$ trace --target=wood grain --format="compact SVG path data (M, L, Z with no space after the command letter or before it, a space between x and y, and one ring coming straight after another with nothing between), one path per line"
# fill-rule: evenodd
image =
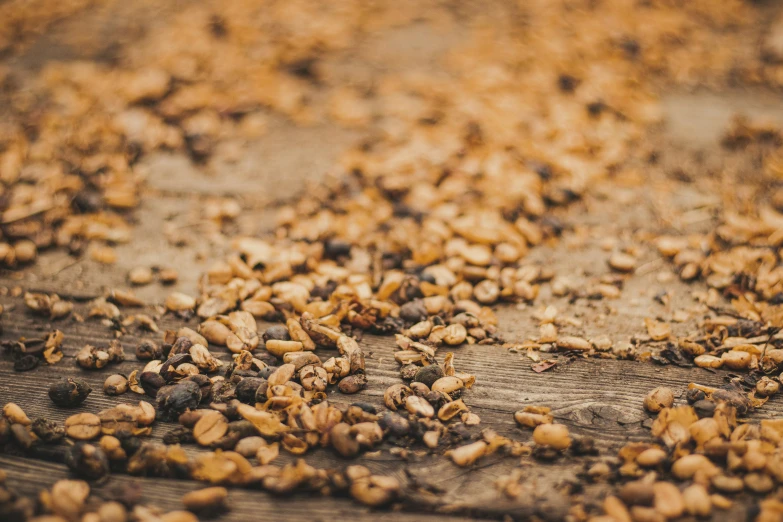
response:
M688 381L720 386L730 374L726 372L710 372L695 368L664 367L628 361L577 358L539 375L530 369L530 360L499 347L471 345L454 349L457 368L476 373L477 383L465 396L466 403L483 419L479 429L488 428L520 441L530 440L530 431L516 427L512 413L528 404L551 406L557 420L567 425L575 435L595 438L600 455L596 457L566 457L548 465L526 460L524 482L530 494L514 500L502 499L493 486L494 480L520 466L519 459L495 454L480 461L471 469L458 468L443 456L419 446L406 461L391 453L389 444L357 461L345 461L328 450L317 449L305 456L309 464L324 468L338 468L359 461L375 472L397 476L405 486L401 509L477 517L501 518L507 514L521 519L536 513L560 520L568 503L561 497L562 486L578 481L580 473L594 461L613 457L619 447L630 440L649 440L649 416L640 408L644 396L652 387L669 384L682 399ZM64 358L60 363L24 373L13 372L10 360L0 360L0 402L17 401L31 417L43 416L61 421L76 411L97 412L120 401L129 402L147 399L131 392L119 397L104 396L101 382L112 373L127 373L142 366L132 355L135 344L144 337L160 340L160 334L131 332L121 338L129 357L124 363L92 372L77 368L73 356L83 344L106 344L113 333L96 319L81 323L68 319L49 324L25 312L18 298L3 298L9 310L3 318L3 339L42 337L54 327L65 332ZM369 402L383 409L382 394L386 387L399 381L393 338L366 335L361 341L367 355L368 389L352 397L331 391L329 399L338 403ZM307 502L289 502L259 492L237 491L238 507L226 520L241 515L246 503L266 514L281 509L293 519L326 512L344 513L359 519L371 516L347 499L307 498ZM61 463L63 448L49 447L26 457L10 446L0 461L0 468L12 468L11 476L23 491L38 489L67 474ZM54 407L46 395L47 387L56 377L77 374L92 384L95 390L78 410L66 410ZM181 492L198 486L192 482L141 478L144 487L154 491L153 499L163 507L174 506ZM588 486L587 504L596 504L607 491L607 485ZM781 415L783 407L775 398L753 417ZM160 439L174 424L157 421L151 438ZM160 322L161 328L178 326L183 323L165 315ZM230 358L225 348L211 347L224 361ZM291 455L282 454L277 463L293 462ZM438 490L439 495L422 494L422 490ZM204 451L194 446L186 447L189 453ZM122 475L111 480L130 480Z

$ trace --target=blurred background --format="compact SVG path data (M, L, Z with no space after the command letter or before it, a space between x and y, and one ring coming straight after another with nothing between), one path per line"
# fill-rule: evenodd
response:
M704 264L703 253L715 238L737 240L740 261L712 260L731 277L744 265L742 246L779 228L783 202L781 138L783 69L783 2L726 0L536 0L502 1L354 0L180 1L0 0L0 275L7 339L46 333L47 322L12 309L23 288L84 302L125 286L133 268L176 269L179 277L133 288L140 301L160 304L174 291L197 297L202 274L221 260L237 236L266 237L277 246L295 242L318 245L336 239L354 250L341 261L369 272L370 251L413 272L466 249L457 234L479 242L477 266L459 265L475 283L504 263L541 275L541 295L527 283L497 310L500 337L513 342L539 338L539 307L560 306L563 333L593 339L610 334L611 357L628 358L633 344L649 358L642 331L645 317L671 317L672 338L692 334L720 294L701 282L690 285L680 280L682 266ZM640 398L661 380L657 366L598 359L580 367L563 355L556 371L534 370L519 348L463 346L459 355L481 384L471 397L489 428L517 437L511 413L524 402L548 402L554 389L564 397L555 412L580 434L595 437L602 449L650 437ZM498 518L506 514L495 487L499 473L517 468L517 460L467 474L435 458L395 468L428 497L436 490L446 502ZM536 503L584 472L581 462L532 468L519 503ZM372 399L379 400L381 379L398 378L390 339L370 344ZM650 241L665 234L683 239L686 255L670 264ZM613 250L640 260L632 278L613 272L606 262ZM90 342L105 341L89 323L73 322ZM493 249L511 227L520 248ZM691 375L673 365L666 368L672 382L688 382ZM162 328L180 324L160 306ZM775 208L761 225L759 208ZM717 386L722 375L698 376ZM740 518L740 503L725 520ZM567 508L557 492L552 505ZM392 468L391 458L372 465Z
M736 0L393 1L100 1L4 0L0 5L0 174L3 183L4 233L8 242L31 240L44 257L35 270L10 277L27 277L52 287L75 280L85 288L118 284L132 266L174 261L182 267L182 290L195 292L199 270L226 248L226 237L241 233L260 234L275 230L277 209L319 189L304 182L346 178L351 172L362 172L362 184L410 185L417 179L437 186L440 168L460 169L476 181L494 171L505 174L476 190L489 204L510 190L527 213L568 203L600 181L610 180L609 188L684 177L689 168L697 168L699 183L709 183L717 168L703 163L725 159L720 144L737 113L773 126L783 120L778 92L783 81L783 17L780 3ZM420 212L432 207L431 195L411 194L405 204ZM313 217L321 203L304 200L286 210ZM477 154L464 162L466 145ZM748 168L735 168L737 175L748 176Z

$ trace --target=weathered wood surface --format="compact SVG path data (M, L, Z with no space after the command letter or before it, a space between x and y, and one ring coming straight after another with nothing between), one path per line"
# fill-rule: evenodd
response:
M417 447L405 461L391 453L388 445L355 461L342 460L326 449L313 451L305 457L315 467L338 467L359 461L376 472L396 475L405 486L403 500L387 511L368 510L347 499L302 494L281 498L256 490L231 489L234 509L219 520L448 520L454 517L562 519L569 505L563 494L568 484L584 483L583 498L588 507L597 505L612 486L586 483L579 475L596 460L611 459L626 441L649 440L650 417L641 408L643 396L655 386L670 385L681 398L689 382L720 386L729 373L625 361L560 357L558 367L540 374L531 371L531 360L497 346L463 346L454 349L456 367L477 375L477 383L465 396L465 401L482 419L481 426L521 441L530 440L530 432L515 426L513 412L528 404L551 406L555 417L577 435L595 438L599 456L565 457L551 464L493 454L469 469L458 468L446 458ZM302 181L323 175L342 149L362 135L325 124L303 130L272 116L269 131L239 164L194 167L183 157L161 155L144 159L150 189L136 215L135 241L118 247L119 262L111 268L56 252L45 253L34 270L0 274L0 286L52 292L83 301L103 294L105 288L124 287L127 270L136 265L175 266L182 278L173 289L152 285L135 291L146 303L160 303L172 289L195 295L199 274L228 247L208 226L192 226L191 219L206 196L217 194L235 195L247 210L233 227L236 232L259 235L272 226L270 202L289 199L301 192ZM576 286L608 273L602 239L610 236L622 242L641 230L672 230L695 232L711 223L719 198L701 192L697 182L672 193L655 183L666 177L668 169L679 168L691 152L663 148L658 166L645 165L645 184L611 183L593 188L592 195L557 216L568 230L560 242L531 250L528 260L553 267L557 274L570 276ZM605 333L616 343L644 333L644 317L670 318L675 309L694 309L690 321L672 326L677 336L695 332L705 310L697 309L691 292L704 288L656 279L669 268L652 249L644 253L640 273L626 281L621 299L600 301L554 298L545 284L535 305L499 307L502 334L511 341L536 336L538 324L531 314L537 308L551 304L573 321L560 332L590 337ZM129 402L143 398L131 393L116 398L103 395L102 382L112 372L128 373L143 366L132 357L120 365L89 373L76 367L73 356L85 343L105 345L114 333L96 319L79 323L70 318L53 322L28 314L21 299L4 295L1 340L42 337L56 328L65 332L63 361L25 373L15 373L7 358L0 358L0 402L17 401L31 417L44 416L61 421L74 412L52 407L45 390L56 377L76 374L90 381L95 391L77 411L97 412L120 401ZM369 82L378 71L422 69L432 72L438 55L459 35L440 34L419 23L370 39L361 48L341 57L345 79ZM708 104L693 104L694 96L686 94L671 97L664 108L677 117L688 106L688 118L671 118L669 131L675 138L709 135L696 146L715 149L714 128L722 127L736 107L757 106L756 96L719 96ZM11 485L30 495L69 475L61 460L62 448L52 447L27 456L10 446L0 453L0 468L8 472ZM366 335L361 342L367 357L369 386L356 397L330 392L329 399L338 402L366 401L381 406L384 388L399 381L393 339ZM170 510L180 508L180 495L201 485L191 481L113 475L97 490L133 480L141 483L146 501ZM21 67L36 67L47 60L80 56L76 50L61 48L50 57L57 29L20 61ZM500 497L492 482L522 466L525 492L514 501ZM190 229L191 243L182 249L169 245L161 230L167 221ZM739 520L755 499L741 496L732 511L715 513L714 520ZM783 416L783 401L775 396L750 419ZM160 335L131 329L120 339L129 354L143 337L160 339ZM158 323L161 329L183 327L183 322L166 315ZM157 422L151 438L160 439L174 424ZM653 299L662 289L670 292L666 307ZM230 358L225 349L213 348L223 361ZM691 126L694 121L711 121L696 131ZM276 463L293 461L284 452ZM79 20L68 23L78 30ZM117 21L134 17L112 16Z
M535 513L554 520L562 518L568 505L560 492L565 484L579 482L579 476L592 462L613 457L620 446L629 440L649 440L650 417L640 408L643 396L655 386L669 385L682 395L688 382L716 385L724 383L729 373L634 362L561 357L557 368L538 375L530 369L531 360L497 346L471 346L454 348L456 367L477 374L477 384L466 395L466 402L482 419L481 428L493 428L499 433L525 442L531 433L514 425L513 412L528 404L551 406L557 421L567 424L574 434L595 438L601 453L597 457L566 457L551 465L530 460L524 467L526 494L513 501L502 498L493 487L494 480L520 466L520 459L496 455L480 460L473 469L458 468L446 458L417 448L406 462L389 452L389 445L360 459L361 463L380 473L394 474L406 485L405 500L397 507L403 511L449 513L474 517L501 518L508 515L519 519ZM5 308L2 339L38 338L57 328L65 332L64 359L54 366L42 366L28 373L14 373L10 360L0 360L0 403L16 401L33 417L44 416L61 421L74 412L53 407L46 394L47 387L56 377L77 374L89 381L96 390L77 411L97 412L117 402L137 401L144 397L129 393L116 398L103 395L101 385L107 375L118 372L127 374L143 365L131 355L125 363L93 372L77 368L73 356L85 344L103 345L114 336L110 329L93 318L81 323L68 318L52 322L29 314L20 298L5 297L0 299ZM569 306L563 301L543 294L539 304L556 304L566 315L581 318L581 327L564 327L565 331L589 336L606 332L617 341L641 333L644 313L664 315L663 305L636 302L636 296L650 291L643 275L626 286L623 299L607 302L580 300ZM238 520L255 512L267 516L282 514L289 519L341 516L377 518L380 514L367 511L348 500L310 496L279 499L260 491L235 490L236 508L225 520ZM399 381L392 338L366 335L361 342L367 355L368 389L353 397L331 391L329 399L338 402L366 401L381 407L384 388ZM67 473L60 461L63 448L54 447L26 456L12 450L0 458L0 467L10 472L11 482L23 492L33 492ZM149 493L148 500L167 508L175 508L182 492L199 486L195 482L135 477ZM534 333L537 323L531 316L532 308L516 309L510 306L499 309L505 336L518 339ZM317 450L307 455L307 462L318 467L339 467L349 464L328 450ZM576 250L582 255L566 255L567 247L544 247L536 256L590 260L590 246ZM129 355L140 339L147 337L159 340L161 335L132 329L120 338ZM584 493L587 505L597 504L610 487L605 484L587 485ZM783 415L783 405L775 397L753 417ZM184 321L164 315L159 322L160 330L182 326ZM151 437L158 439L175 425L157 421ZM211 347L224 361L230 358L225 348ZM716 519L732 520L738 511L719 515ZM422 494L416 485L439 492L435 495ZM108 482L132 480L123 476L113 476ZM283 453L278 462L290 462L292 457ZM159 300L170 290L158 287ZM87 305L81 302L75 309L82 313ZM383 512L394 519L405 515ZM604 315L608 306L617 309ZM202 451L190 446L187 451Z
M413 479L442 491L442 496L427 500L411 492L420 509L446 509L465 514L498 517L508 514L524 514L546 505L553 515L558 515L556 486L573 479L590 463L613 454L627 440L649 440L649 418L641 409L642 398L649 389L665 383L682 392L688 381L717 385L724 380L726 373L672 367L660 368L652 364L607 360L576 360L553 371L537 374L531 371L528 363L498 347L466 346L455 350L459 366L476 373L478 383L465 400L482 419L482 425L519 440L528 440L531 434L514 426L512 414L526 404L551 405L556 418L570 427L574 433L595 438L601 451L599 457L565 458L555 464L533 464L525 469L526 481L535 497L511 502L502 500L492 486L493 480L519 466L518 458L491 456L481 461L472 469L458 468L442 456L420 455L404 461L390 454L388 446L361 459L362 463L377 472L395 474L405 484L411 484ZM52 325L66 332L65 358L58 364L22 374L13 371L9 361L0 362L0 404L12 400L20 404L31 417L44 416L61 421L74 412L53 407L46 394L47 385L58 376L79 374L97 389L78 410L96 412L120 400L124 402L136 401L143 397L129 393L117 398L105 396L100 389L103 379L116 370L127 374L141 364L131 359L118 366L90 372L79 369L72 358L83 343L102 344L110 338L105 327L91 323L78 324L65 320ZM265 514L281 510L294 520L312 513L329 513L335 510L358 517L366 511L343 499L308 498L295 501L275 498L258 491L236 492L238 503L233 517L240 517L246 506ZM61 453L55 446L30 457L12 453L1 456L0 467L10 472L12 483L24 492L31 492L66 474L65 467L57 463ZM388 338L364 337L363 344L366 350L370 384L366 391L352 398L335 392L329 398L338 402L362 400L381 406L383 389L398 380L393 344ZM192 482L145 478L140 482L151 491L149 499L165 507L174 507L181 492L198 486ZM47 333L41 322L18 309L4 318L4 338L35 337ZM328 451L318 450L307 456L308 463L320 467L333 467L348 464ZM783 406L772 400L759 415L783 414ZM175 425L157 421L152 437L159 438ZM588 499L597 501L606 488L599 485L588 487ZM137 339L135 334L122 338L123 345L131 349ZM279 460L284 463L293 459L284 453ZM109 480L127 481L127 476Z
M574 434L595 438L599 456L565 457L552 464L495 455L482 459L471 469L458 468L443 456L417 448L406 461L390 453L388 444L356 461L344 461L328 450L315 450L305 458L316 467L338 467L359 461L376 472L396 475L406 487L403 500L390 511L374 512L356 505L350 499L302 495L280 499L259 491L232 490L238 504L224 520L239 520L258 515L267 519L395 518L454 515L481 518L526 518L534 514L553 520L563 519L569 504L563 495L569 484L583 483L586 506L598 505L611 486L587 483L579 475L597 460L614 458L619 447L631 440L649 440L650 418L641 407L643 396L657 385L671 386L681 398L689 381L715 386L724 383L729 373L627 361L559 357L558 366L539 375L531 370L531 359L498 346L462 346L454 349L456 368L476 374L478 383L465 395L465 402L483 419L480 428L492 428L501 434L523 441L530 440L530 431L515 426L513 412L528 404L551 406L557 421L567 424ZM118 247L119 264L107 268L87 259L73 260L60 253L47 253L33 270L3 275L0 286L56 292L79 301L75 311L84 314L87 300L103 294L106 288L124 287L126 270L141 263L179 267L182 278L174 288L151 285L136 292L150 304L159 303L174 289L195 295L199 273L227 246L219 240L210 241L196 233L193 243L181 249L170 246L162 236L160 223L172 214L188 215L189 207L199 202L199 195L152 192L139 210L135 242ZM676 335L692 334L707 310L698 307L691 294L704 288L673 281L658 283L658 274L669 269L651 248L642 258L643 268L626 282L620 299L602 300L555 298L545 284L535 305L498 307L502 335L509 340L522 340L537 335L538 321L533 318L534 309L553 304L570 323L561 325L561 333L591 337L605 333L616 343L644 333L644 317L670 318L675 309L693 310L690 321L672 326ZM130 393L117 398L104 396L101 383L109 373L128 373L142 366L132 355L122 364L91 372L76 367L73 357L84 344L105 345L115 333L96 318L77 323L72 317L54 322L29 314L20 297L0 296L4 307L2 340L43 337L55 328L65 332L63 361L25 373L14 373L10 360L0 358L0 402L17 401L31 417L44 416L61 421L74 412L53 407L46 394L48 384L61 375L80 375L91 383L95 391L77 411L97 412L119 401L137 401L143 397ZM637 231L657 227L658 193L639 187L624 188L620 199L607 206L600 196L602 190L619 190L608 186L558 216L568 230L559 242L535 248L529 255L530 262L546 264L571 277L577 287L609 272L600 240L606 236L622 239ZM356 397L330 392L330 400L341 402L366 401L382 407L382 393L388 385L399 382L393 338L366 335L361 342L367 357L369 386ZM26 457L11 448L0 457L0 467L10 472L12 484L30 494L68 473L60 462L63 449L54 447ZM200 486L195 482L133 477L142 484L150 502L174 509L182 492ZM525 493L513 501L501 497L492 484L497 478L523 466ZM270 227L270 210L251 206L238 229L256 234ZM683 192L670 203L680 211L704 206L704 194ZM120 339L129 355L142 337L160 340L161 335L130 328ZM783 415L783 403L775 397L750 418ZM729 512L715 514L715 520L736 520L752 500L746 499ZM161 330L196 324L165 315L157 322ZM157 422L151 437L158 439L175 425ZM123 314L156 313L152 305L143 309L122 308ZM198 192L198 184L185 184L191 173L179 169L182 185ZM665 288L671 297L666 307L653 297ZM225 348L212 347L222 360L230 360ZM108 484L132 478L113 475ZM291 455L281 454L279 463L292 462Z

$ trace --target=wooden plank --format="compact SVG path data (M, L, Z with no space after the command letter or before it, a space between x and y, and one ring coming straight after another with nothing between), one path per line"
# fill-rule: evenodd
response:
M694 381L710 385L721 385L729 375L726 371L711 372L695 368L661 367L629 361L578 359L541 374L531 371L529 361L500 347L472 345L454 349L458 367L477 374L477 383L465 396L466 403L483 419L480 428L491 428L504 435L523 441L530 440L530 432L517 427L513 421L513 412L528 404L551 406L558 421L567 424L575 435L594 437L601 454L597 457L565 457L555 463L526 465L524 482L530 494L514 501L501 499L493 485L495 479L519 467L519 459L495 455L483 459L472 469L457 468L447 459L419 448L418 454L406 461L390 453L389 445L356 461L345 461L328 450L316 450L305 456L309 464L329 469L359 462L376 472L396 475L405 486L406 509L437 510L468 516L501 517L506 514L526 515L541 510L541 506L568 505L558 492L563 484L576 481L585 467L598 460L613 457L620 446L629 440L649 440L650 417L641 409L642 398L652 388L659 385L670 385L682 399L687 382ZM31 417L44 416L61 421L74 412L53 407L46 394L47 385L59 376L79 375L91 383L96 390L78 411L97 412L116 403L137 401L145 397L129 393L117 398L104 396L100 387L106 376L119 371L126 374L142 365L131 355L128 361L96 371L85 371L76 366L73 356L84 343L104 344L112 337L110 329L94 320L78 323L67 319L49 324L29 315L15 298L4 298L5 304L16 305L4 317L4 339L42 336L53 328L60 328L65 334L64 350L66 357L59 363L22 374L13 371L8 360L0 361L0 402L17 401ZM382 409L382 394L386 387L399 381L397 363L393 360L394 342L388 337L366 336L361 341L367 355L369 388L353 397L331 392L330 400L342 403L360 401L372 403ZM164 502L173 501L185 486L169 485L167 480L144 479L168 492ZM605 484L587 486L586 503L595 505L609 489ZM31 474L41 473L37 461L28 460L17 454L0 464L17 462ZM780 401L773 399L751 418L780 415L783 411ZM121 338L128 353L143 336L159 339L159 335L134 332ZM158 439L175 425L157 421L151 438ZM423 485L441 492L436 498L421 494L416 487ZM62 451L51 450L38 454L39 459L59 459ZM319 500L311 509L333 509L333 500ZM160 327L180 325L180 321L165 316L160 322ZM225 361L230 356L224 348L211 347ZM271 507L280 500L260 494ZM290 455L282 454L279 463L293 461ZM352 509L348 500L341 500L341 509ZM19 479L23 484L29 475L20 472ZM190 446L187 451L195 453L203 450Z

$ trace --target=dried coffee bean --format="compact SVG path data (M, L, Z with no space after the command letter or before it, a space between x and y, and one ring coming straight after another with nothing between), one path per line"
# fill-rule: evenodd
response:
M406 326L404 320L398 317L388 316L381 321L376 321L369 330L372 332L379 335L391 335L400 331Z
M682 494L686 510L690 515L704 518L710 516L712 511L712 503L708 492L704 485L698 484L692 484L683 490Z
M246 420L236 420L228 423L228 432L233 434L237 434L240 439L257 435L258 431L252 423Z
M79 442L68 448L65 454L65 464L77 475L89 479L99 479L109 473L109 460L103 451L96 445L87 443Z
M405 399L414 392L411 389L403 384L396 384L388 387L384 394L384 402L387 408L393 411L396 411L404 406Z
M572 336L564 336L557 339L556 344L558 349L565 350L584 351L588 351L592 349L592 344L588 341L580 337Z
M757 472L752 473L748 473L744 478L745 487L750 491L757 494L764 494L770 492L775 487L775 483L772 478L765 474Z
M103 368L111 361L111 357L109 353L94 346L86 345L76 354L76 362L82 368L91 370Z
M413 382L410 384L410 388L414 394L420 397L426 396L431 391L430 388L422 383L417 382Z
M164 443L168 445L190 443L195 441L192 430L184 426L179 426L165 433L162 439Z
M140 438L131 434L127 433L117 433L116 435L120 442L123 449L129 457L134 454L141 448L142 442Z
M225 451L229 451L233 450L240 439L239 434L227 432L226 435L210 444L210 448L215 450L219 449Z
M299 380L305 390L319 392L323 392L326 390L329 380L328 372L323 367L308 365L301 368L299 372Z
M359 453L360 445L356 438L351 432L351 426L346 423L340 423L335 425L330 432L330 440L332 445L337 452L344 457L354 457Z
M123 346L117 339L114 339L109 342L109 345L106 351L108 353L110 362L115 363L119 363L124 361L126 357Z
M432 391L441 392L452 395L460 390L464 387L464 382L459 378L455 376L445 376L434 382L431 387Z
M713 401L707 400L699 400L693 404L694 410L699 418L711 418L714 414L716 405Z
M360 408L364 412L371 414L377 414L378 410L375 405L365 402L354 402L349 406Z
M167 448L164 444L156 442L144 442L138 449L129 459L127 465L127 472L133 475L146 474L150 476L166 476L172 473L166 458Z
M604 499L603 506L606 515L614 521L630 521L631 519L630 512L624 503L618 497L611 495L609 495ZM594 476L605 476L608 472L608 466L604 463L599 463L593 466L598 467L602 465L607 467L607 473L599 473Z
M268 328L265 332L262 337L264 342L265 343L271 340L284 341L290 341L291 339L290 334L288 328L282 325L273 325Z
M182 335L175 337L174 341L168 349L168 356L169 360L175 356L180 355L189 354L194 344L190 337ZM181 362L181 359L177 363Z
M748 368L751 363L753 357L750 353L742 351L733 351L724 352L721 357L724 366L732 370L744 370Z
M108 501L100 505L97 510L97 514L99 515L101 522L126 522L128 519L127 511L124 505L117 501Z
M201 388L202 392L202 396L206 394L212 386L213 384L212 380L206 375L200 374L190 375L184 378L181 382L185 382L190 381L194 382Z
M676 485L668 482L657 482L653 484L654 497L653 504L656 511L667 519L675 519L680 517L685 511L686 507L682 494Z
M185 377L178 372L178 367L183 364L192 362L192 356L187 352L185 353L178 353L175 355L170 355L168 359L161 365L159 373L168 384ZM184 337L183 336L178 339L188 339Z
M640 481L632 481L634 482L629 482L620 487L618 492L618 496L626 505L637 506L650 506L653 502L655 494L652 484Z
M753 407L753 405L748 397L746 393L731 386L727 389L722 388L713 392L711 399L716 402L725 402L736 408L738 416L745 416Z
M211 487L185 493L182 498L182 502L187 510L199 513L207 512L212 513L222 511L226 509L226 502L228 495L227 489L223 487Z
M404 380L408 381L413 380L421 367L415 364L409 364L403 365L400 369L400 377Z
M9 402L3 408L2 412L5 417L12 423L20 424L25 426L29 426L32 422L22 409L17 404Z
M456 465L463 467L471 466L474 463L480 458L486 454L488 445L485 441L477 441L476 442L456 448L449 453L452 460Z
M10 428L11 434L16 444L25 449L31 448L37 439L37 438L32 432L29 426L25 426L20 424L12 424Z
M165 380L158 372L144 371L139 376L139 383L146 395L156 398L159 390L167 384Z
M729 476L721 474L711 477L711 485L718 491L725 493L738 493L742 491L745 485L743 479L740 477Z
M304 351L302 352L293 352L284 355L283 359L284 363L294 364L295 371L299 372L303 367L308 366L321 367L322 365L320 358L314 353L310 351Z
M720 358L712 355L707 354L703 354L694 358L694 364L699 367L704 368L709 368L714 369L722 367L724 361Z
M338 239L331 239L324 242L324 257L328 259L337 260L342 257L349 257L352 246L350 242Z
M176 283L178 279L178 273L176 269L170 268L164 268L159 270L158 274L158 278L161 284L166 285L170 285Z
M152 282L153 276L153 272L151 268L144 266L138 266L133 268L129 271L127 276L129 282L133 285L141 286L146 285Z
M42 441L49 443L57 443L65 437L65 429L54 421L42 418L38 418L32 422L32 430Z
M160 346L154 342L149 340L143 340L136 348L135 353L137 360L145 360L160 359L162 356L162 350Z
M240 439L234 448L234 451L247 458L250 458L256 456L260 448L267 445L266 441L262 437L256 436L251 436Z
M763 397L769 397L777 393L780 389L780 385L778 382L771 379L769 377L763 376L756 384L756 393Z
M351 425L362 422L375 422L377 419L377 415L366 411L357 405L350 405L343 411L343 420Z
M706 456L698 454L690 454L677 459L672 465L671 470L672 474L679 479L684 480L692 478L697 473L703 474L706 477L711 477L715 475L717 471L716 467Z
M253 377L243 378L236 386L235 389L236 398L243 403L252 404L256 401L256 392L260 386L267 381L264 379Z
M124 394L128 389L128 381L123 375L115 374L110 376L105 380L104 385L104 392L108 395L114 396Z
M575 437L570 447L570 452L574 455L580 456L589 455L598 455L598 450L595 446L595 439L588 437Z
M248 378L256 378L258 373L258 372L251 370L241 369L237 368L232 372L229 380L235 385L242 381L243 379Z
M550 412L549 408L544 408L536 409L536 411L530 411L527 409L515 412L514 417L516 422L522 426L530 428L534 428L540 424L551 423L553 422L553 417ZM528 407L532 410L534 408Z
M565 425L559 424L541 424L534 429L533 438L537 445L551 447L557 450L563 450L568 448L572 444L568 429Z
M71 205L74 210L79 213L94 213L101 209L104 205L102 194L98 191L93 189L85 188L76 193L71 200Z
M444 376L444 370L437 364L433 364L423 367L417 371L413 379L414 382L420 382L431 388L433 384Z
M449 427L449 436L458 443L469 440L473 439L473 434L469 431L468 426L465 422L461 424L455 424Z
M396 478L388 476L371 476L354 480L350 487L349 492L354 499L363 504L370 506L381 506L389 503L396 497L400 489L399 481Z
M232 383L228 381L221 381L214 384L211 389L211 401L214 403L227 403L236 399L236 386Z
M54 404L60 407L74 407L83 403L91 392L92 388L87 382L81 379L69 377L70 378L63 378L51 384L48 391L48 395Z
M661 449L653 447L643 451L636 457L636 461L640 466L647 467L653 467L657 466L666 460L667 456L667 453Z
M65 422L65 426L66 434L70 437L77 440L89 440L98 437L101 433L101 421L99 417L91 413L79 413L67 418Z
M633 271L636 265L636 258L629 254L621 252L616 252L610 256L608 263L611 268L620 272L629 272Z
M21 372L29 371L35 369L40 363L42 359L31 354L27 354L15 359L13 367L14 371Z
M480 304L490 305L496 302L500 295L500 288L496 282L485 279L476 285L473 290L473 296Z
M426 320L428 316L426 308L421 300L417 300L411 301L404 304L400 307L399 316L408 323L417 323Z
M216 411L212 411L203 415L194 426L193 431L193 436L198 443L203 446L209 446L223 437L228 430L228 421L224 415Z
M81 512L85 510L85 502L90 492L90 487L86 482L79 480L61 480L52 485L51 494L48 492L42 492L42 498L49 500L45 502L52 511L65 519L72 520L76 520Z
M650 391L644 399L644 406L647 411L655 413L660 412L662 409L671 407L674 402L674 395L671 389L664 387L659 387Z
M396 437L403 437L409 434L411 428L410 423L407 418L395 413L385 413L379 421L379 424L383 430Z
M561 452L551 447L539 446L535 446L532 450L532 455L536 460L547 461L553 461L558 459L562 456Z
M279 358L283 358L287 353L295 353L303 351L303 343L296 341L290 341L270 340L265 343L265 347L268 352Z
M99 446L110 461L121 461L127 459L127 455L122 446L120 440L113 436L105 435L99 441Z
M350 375L339 381L338 388L342 393L349 394L357 393L366 387L367 383L367 377L362 373L357 373L359 374Z
M149 426L155 421L156 415L156 411L154 407L150 402L144 401L139 401L137 408L133 408L137 423L143 426Z
M175 418L188 409L195 409L199 404L201 400L201 390L197 383L190 381L182 381L182 382L170 388L170 392L161 395L158 399L158 407L161 411L166 413L170 418Z
M687 390L686 395L686 399L689 404L693 404L697 402L706 398L706 394L703 391L696 388L692 388Z
M431 404L436 411L440 410L443 407L448 403L452 402L452 397L447 394L443 392L435 391L431 391L422 396L426 401Z
M408 412L417 416L430 418L435 415L435 411L432 405L424 399L416 395L411 395L406 398L405 403L405 407Z

